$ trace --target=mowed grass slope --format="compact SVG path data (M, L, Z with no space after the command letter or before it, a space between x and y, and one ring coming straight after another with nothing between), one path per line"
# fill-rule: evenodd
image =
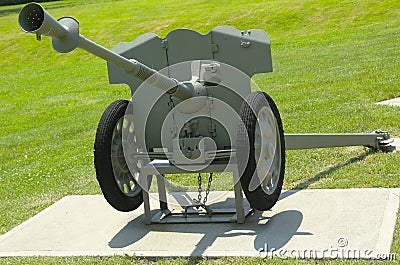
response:
M378 101L400 96L400 1L369 1L292 0L286 1L193 1L79 1L50 2L43 4L55 18L70 14L79 20L83 35L109 48L123 41L131 41L141 34L152 31L162 37L175 28L189 28L205 34L217 25L230 25L242 30L256 28L265 30L271 37L274 73L256 75L253 79L261 89L273 96L281 113L286 133L356 133L369 132L380 128L389 131L394 138L400 135L400 108L374 105ZM128 87L108 84L106 65L102 60L79 50L66 54L59 54L51 49L51 39L46 37L40 42L35 41L35 36L21 32L17 23L17 15L21 6L0 7L0 49L1 53L0 106L0 214L0 234L4 233L66 195L100 193L93 169L93 143L97 123L103 111L112 101L130 96ZM360 147L288 151L285 189L304 188L400 187L400 155L371 152ZM25 262L89 263L93 261L130 263L133 259L88 259L73 258L69 259L24 259ZM398 221L392 251L400 254L400 229ZM250 262L259 263L257 259L222 259L215 262ZM19 259L8 259L3 261L22 261ZM191 260L177 260L184 263Z

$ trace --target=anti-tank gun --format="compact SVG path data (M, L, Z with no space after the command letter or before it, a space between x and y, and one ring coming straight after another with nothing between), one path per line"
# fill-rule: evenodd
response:
M129 211L138 208L144 200L145 205L146 223L161 222L171 213L167 206L163 174L233 171L236 207L235 218L222 219L243 222L245 215L242 198L242 189L252 208L260 210L270 209L277 202L283 183L285 160L285 140L279 112L273 100L264 92L251 92L251 78L255 73L272 72L272 65L269 36L261 30L240 31L231 27L216 27L205 35L186 29L173 30L163 39L152 33L144 34L131 43L120 43L111 51L80 35L78 21L71 17L63 17L56 21L40 4L30 3L21 10L18 21L24 31L36 34L38 41L43 35L52 37L53 48L58 52L65 53L81 48L107 61L110 84L123 83L129 85L132 93L132 101L118 100L108 106L99 122L95 143L95 164L97 178L107 201L115 208L121 211ZM157 176L161 215L151 216L148 190L152 174ZM296 149L318 147L310 138L297 135L287 140L286 149ZM365 145L378 146L378 139L387 141L388 135L374 132L357 141L352 141L350 145ZM188 207L203 208L209 215L218 213L205 205L207 197L202 202L200 193L194 204L184 205L186 215ZM328 146L349 145L349 141L342 141L326 136Z

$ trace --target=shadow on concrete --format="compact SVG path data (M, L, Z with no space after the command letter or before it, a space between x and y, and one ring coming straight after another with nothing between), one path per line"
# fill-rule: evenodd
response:
M182 225L178 224L159 224L145 225L143 215L131 221L124 227L110 240L109 245L112 248L123 248L139 242L151 231L196 234L202 234L203 236L194 248L191 254L192 257L201 257L209 247L219 238L235 237L242 235L255 235L254 246L255 251L266 252L282 248L286 245L293 236L302 236L313 235L309 232L302 232L298 230L303 220L303 215L300 211L294 210L288 210L276 214L270 217L263 216L261 212L257 211L247 218L244 224L229 223L217 224L186 224ZM296 193L300 190L308 187L312 184L326 177L330 174L342 168L354 163L359 162L375 152L374 150L368 150L362 154L330 168L319 173L315 176L300 183L292 189L282 193L279 199L280 201ZM212 204L212 208L216 209L221 208L227 208L234 206L234 198L227 198L224 202L220 202ZM190 198L174 198L178 201L188 201ZM156 209L151 212L155 214Z
M284 192L280 195L279 200L282 200L289 196L294 194L301 190L301 189L305 189L314 183L329 176L332 173L354 163L356 163L362 161L368 156L374 153L376 153L376 151L372 149L369 149L365 151L365 152L358 156L351 158L348 160L340 164L331 167L319 173L313 177L309 179L307 179L302 182L298 184L293 188Z
M269 218L265 224L260 224L256 227L255 232L257 236L254 242L254 248L258 251L262 251L267 252L273 249L279 249L285 246L293 236L301 236L314 235L309 232L302 232L298 230L303 220L303 215L300 211L294 210L287 210L276 214ZM260 219L265 218L260 215Z
M203 234L201 238L193 248L191 255L193 257L201 257L209 247L219 238L223 238L236 237L242 235L248 235L255 236L254 247L254 251L263 251L266 246L270 250L271 248L278 249L286 245L291 238L296 235L312 235L311 233L298 231L303 219L302 213L296 210L288 210L276 214L270 217L262 216L262 212L257 211L247 218L244 224L229 223L197 224L159 224L145 225L143 215L131 221L124 227L110 240L109 245L112 248L124 248L136 243L140 244L140 242L150 231L155 232L167 232L194 234ZM212 208L215 209L226 207L226 205L234 205L234 199L229 197L226 201L212 204ZM170 244L168 241L164 244ZM230 248L226 251L232 251ZM153 215L156 212L152 211Z

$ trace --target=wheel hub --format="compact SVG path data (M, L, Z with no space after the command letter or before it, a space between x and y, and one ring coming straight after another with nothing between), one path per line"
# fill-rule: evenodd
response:
M280 145L280 138L278 132L278 125L274 115L269 106L264 106L259 110L255 131L255 137L254 146L255 150L254 154L257 167L256 170L259 183L266 194L270 195L273 193L277 186L279 178L281 155L279 147Z

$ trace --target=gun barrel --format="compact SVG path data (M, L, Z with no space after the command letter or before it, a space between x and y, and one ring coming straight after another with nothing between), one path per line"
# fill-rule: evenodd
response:
M52 36L61 39L65 38L68 34L68 30L60 24L40 5L36 3L31 3L24 6L21 10L19 14L18 21L20 26L25 32L34 33L38 35L38 36L43 35Z
M34 3L29 3L23 7L19 14L18 21L21 28L26 32L36 34L39 41L42 34L53 38L52 44L55 50L62 53L69 52L78 47L91 53L123 69L128 73L165 91L173 96L183 100L190 98L194 95L194 87L180 82L174 79L161 74L155 70L133 59L128 59L118 54L111 51L79 34L79 22L75 19L71 17L63 17L58 20L54 19L40 4Z

